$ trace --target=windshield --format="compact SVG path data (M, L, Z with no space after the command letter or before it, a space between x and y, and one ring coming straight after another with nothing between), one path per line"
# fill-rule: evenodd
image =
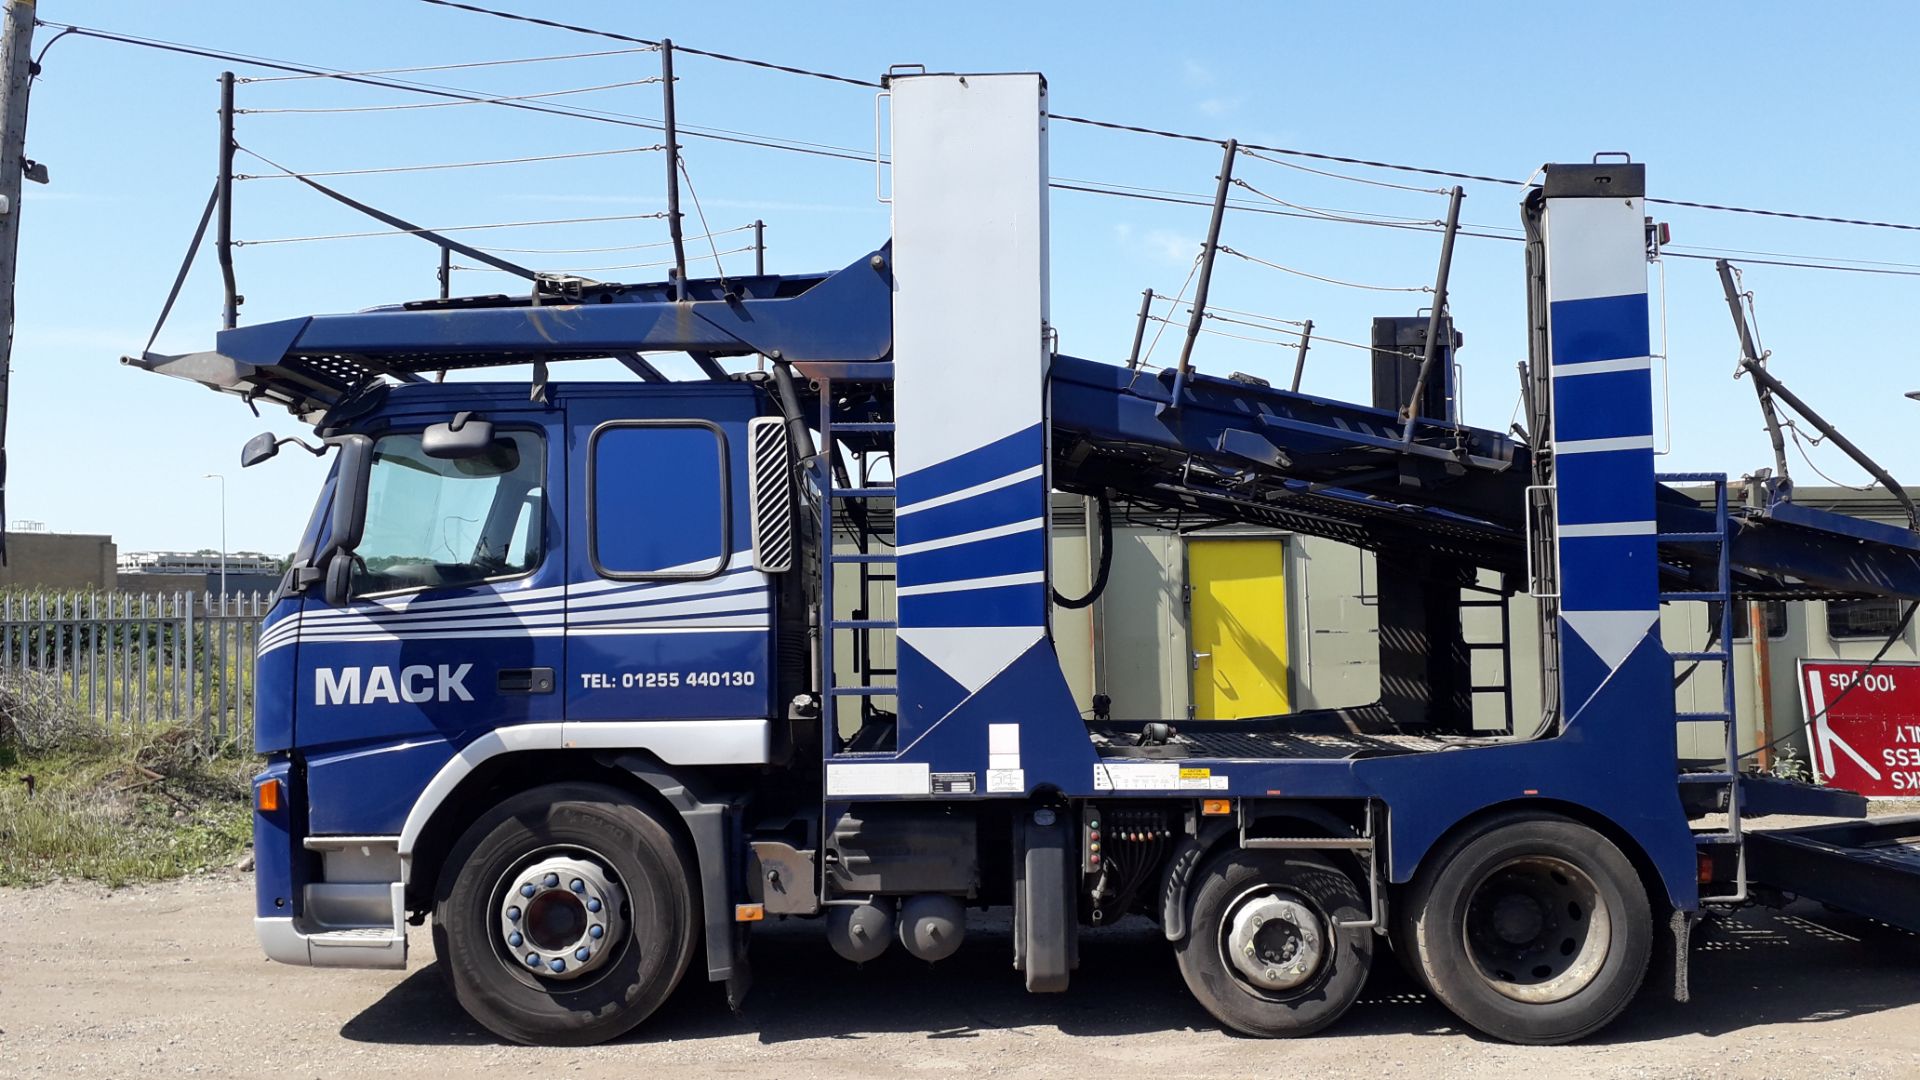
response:
M541 436L532 432L501 432L486 454L470 458L440 460L423 454L419 433L384 435L375 444L369 478L365 529L357 553L366 566L355 582L355 595L466 585L530 572L543 554L543 512L544 450Z

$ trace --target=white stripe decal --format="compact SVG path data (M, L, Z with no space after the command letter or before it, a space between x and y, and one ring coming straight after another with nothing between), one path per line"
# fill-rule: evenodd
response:
M1614 372L1651 370L1651 357L1643 357L1591 361L1552 365L1551 374L1554 378Z
M577 583L565 586L519 592L413 602L400 605L372 601L349 610L301 612L292 617L304 616L311 622L335 621L370 617L388 619L444 617L455 611L503 606L517 612L558 607L574 597L609 595L623 600L695 594L720 588L745 587L744 575L759 576L748 566L712 578L686 582L633 582L608 580Z
M896 517L957 502L1041 476L1044 470L1044 465L1035 465L1014 473L965 488L906 505L899 506L896 510Z
M901 597L973 590L1039 583L1045 579L1042 571L1031 572L907 586L898 588L896 594Z
M750 626L567 626L565 635L569 638L621 638L643 634L755 634L766 627L766 623L756 623Z
M699 620L653 624L594 626L565 628L555 627L509 631L443 631L390 634L375 632L358 632L323 636L308 636L299 640L307 644L360 643L390 643L423 640L522 638L538 637L633 636L701 633L764 633L770 623L763 614L717 626ZM260 647L257 654L263 655L293 643L291 638Z
M1642 436L1627 436L1607 438L1565 441L1554 443L1554 453L1564 455L1642 449L1653 449L1653 438L1650 434Z
M1558 526L1558 534L1564 538L1655 535L1657 531L1655 522L1650 520L1639 521L1579 524L1566 524Z
M422 640L517 638L561 636L565 631L563 627L543 627L521 630L499 631L486 630L474 631L415 632L400 635L373 632L315 638L310 637L301 639L304 644L323 644L357 642L392 642ZM263 655L292 642L282 642L260 650Z
M1044 523L1042 518L1036 517L1031 519L950 536L916 542L899 546L895 554L900 557L942 549L963 544L1003 537L1040 529Z
M630 621L664 621L670 617L746 611L764 613L769 609L764 596L722 596L684 602L642 607L629 606L571 614L567 620L569 624L585 624Z

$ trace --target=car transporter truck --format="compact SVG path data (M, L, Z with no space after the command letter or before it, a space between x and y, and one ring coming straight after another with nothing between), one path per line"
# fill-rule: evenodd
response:
M1452 348L1414 348L1414 399L1357 404L1275 389L1256 379L1108 364L1061 354L1048 323L1047 85L1038 74L892 74L891 239L838 271L633 284L542 279L528 295L436 299L227 329L211 351L129 362L289 410L312 425L334 460L257 644L257 937L273 960L317 967L402 968L409 926L431 917L434 948L460 1003L493 1033L520 1042L585 1045L626 1033L660 1005L698 957L736 1005L748 988L751 930L764 918L819 917L836 952L859 963L897 946L933 962L961 947L968 905L1011 908L1012 964L1032 992L1067 991L1081 927L1143 914L1162 929L1191 993L1226 1027L1261 1036L1310 1034L1340 1018L1386 950L1467 1025L1518 1043L1573 1041L1611 1022L1658 969L1684 1001L1689 930L1712 907L1801 895L1920 931L1920 867L1903 844L1915 820L1754 834L1742 822L1769 812L1864 817L1860 796L1741 771L1728 672L1718 712L1676 713L1676 663L1729 663L1734 598L1920 597L1920 536L1794 505L1785 484L1731 499L1725 475L1655 473L1644 166L1626 161L1547 166L1523 199L1530 336L1525 427L1508 434L1463 425L1448 387ZM1076 705L1053 646L1048 507L1054 491L1180 517L1333 538L1377 557L1383 695L1377 704L1236 721L1120 721ZM1462 610L1519 596L1537 608L1546 714L1536 734L1476 728ZM1703 651L1664 648L1658 618L1665 603L1706 603L1718 630ZM1703 771L1681 767L1676 724L1724 724L1727 760ZM638 379L549 383L550 364L617 359ZM531 365L533 382L434 381L422 372ZM668 380L646 354L687 352L707 378ZM247 465L274 455L268 434L247 444ZM758 356L754 371L728 371L718 358Z

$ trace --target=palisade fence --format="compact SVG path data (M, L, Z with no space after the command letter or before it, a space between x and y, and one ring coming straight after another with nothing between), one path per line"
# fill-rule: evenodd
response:
M271 605L265 595L90 593L39 591L0 592L0 682L16 692L57 699L69 712L112 732L139 729L158 723L189 723L214 739L250 744L254 707L253 662L260 621Z

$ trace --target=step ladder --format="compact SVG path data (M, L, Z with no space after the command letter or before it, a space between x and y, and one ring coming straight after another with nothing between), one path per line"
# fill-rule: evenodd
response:
M876 551L871 519L873 500L896 499L895 486L872 486L869 471L883 456L891 466L894 426L890 419L836 419L836 405L850 384L819 379L821 453L817 461L815 482L825 497L821 500L821 604L823 631L820 646L823 754L829 759L892 754L897 728L886 732L874 700L897 695L897 667L876 664L876 644L897 637L897 619L876 617L876 590L897 581L897 558L891 546ZM836 581L849 566L857 577L857 598L849 611L841 612ZM842 708L852 704L860 720L851 737L843 739L840 732ZM851 679L841 680L837 663L843 636L851 651ZM856 550L843 553L838 542L843 522Z
M1477 594L1471 598L1463 597L1458 604L1463 613L1469 609L1490 609L1498 612L1498 639L1491 641L1468 640L1463 628L1461 643L1468 655L1469 726L1475 735L1513 735L1514 721L1511 647L1511 613L1509 596L1476 583L1462 588L1463 593ZM1499 730L1485 731L1473 726L1472 705L1486 695L1498 695L1505 722ZM1476 682L1474 656L1483 652L1496 652L1499 658L1500 666L1497 684Z
M1721 673L1720 708L1702 711L1676 711L1676 723L1711 722L1722 724L1724 732L1724 761L1718 770L1679 773L1679 783L1726 787L1727 826L1724 831L1695 833L1697 844L1742 846L1742 824L1739 786L1740 764L1739 738L1735 712L1732 587L1727 476L1719 473L1657 473L1656 482L1710 484L1714 500L1714 532L1659 533L1659 542L1712 546L1716 556L1712 589L1662 590L1661 602L1703 602L1715 614L1711 638L1706 648L1670 652L1674 663L1717 663ZM1743 847L1739 853L1737 891L1743 897L1745 892L1745 860Z

